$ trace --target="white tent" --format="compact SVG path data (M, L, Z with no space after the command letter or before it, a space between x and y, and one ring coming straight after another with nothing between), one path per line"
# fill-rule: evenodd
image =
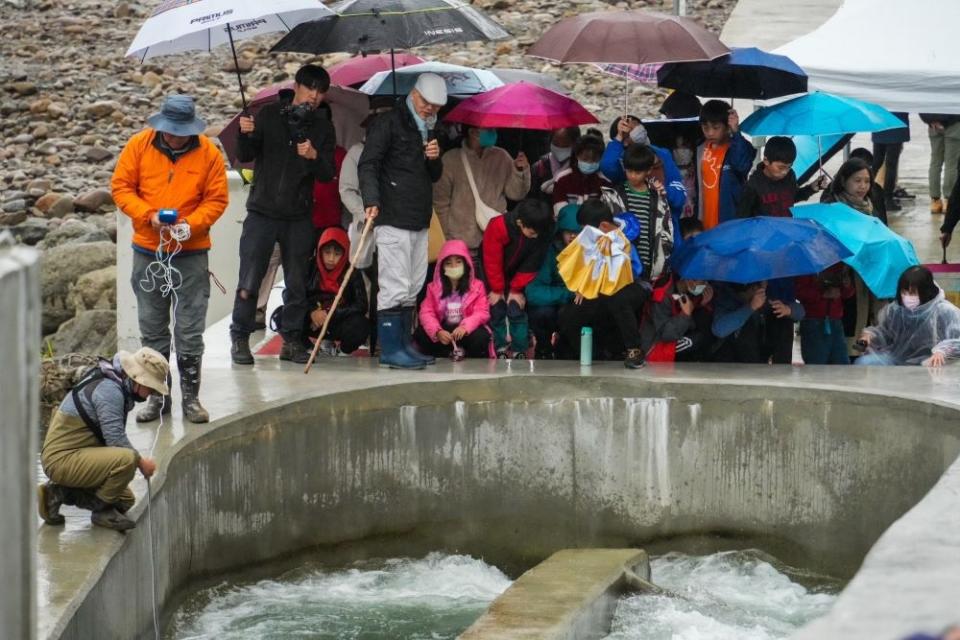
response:
M919 113L945 113L960 114L960 0L846 0L839 10L816 30L778 49L776 53L789 56L809 74L809 88L856 98L879 104L892 111Z

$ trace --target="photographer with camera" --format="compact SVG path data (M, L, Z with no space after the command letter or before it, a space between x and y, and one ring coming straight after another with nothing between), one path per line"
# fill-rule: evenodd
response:
M333 179L335 137L332 122L315 112L330 85L329 74L321 66L305 65L298 70L292 91L282 92L280 101L263 107L255 117L242 116L239 123L238 159L242 162L255 162L255 180L247 201L247 213L240 240L240 267L231 325L231 356L234 363L251 365L255 362L249 346L249 335L254 331L258 289L266 271L275 243L279 244L285 284L282 329L283 344L279 358L305 364L310 357L299 335L307 312L305 268L314 249L316 234L311 220L314 182Z
M174 313L174 336L184 419L194 423L208 422L209 415L199 402L201 363L204 350L203 334L210 292L208 253L211 246L210 229L226 209L228 198L226 172L221 151L202 133L207 125L196 116L193 98L183 95L171 95L164 100L161 111L148 119L149 127L133 136L120 154L111 182L112 194L118 208L131 219L133 228L133 266L131 279L137 302L137 312L142 345L154 349L169 361L171 350L170 315ZM167 391L164 396L152 395L136 417L137 422L150 422L171 411L171 400Z
M375 220L375 239L378 255L378 336L381 347L380 364L394 368L419 369L434 361L434 357L421 354L412 344L412 330L417 298L426 278L428 259L428 230L433 208L433 183L439 180L443 171L436 131L438 112L448 99L445 80L436 74L425 73L420 75L413 90L396 108L375 118L368 127L365 146L358 164L359 186L367 218Z

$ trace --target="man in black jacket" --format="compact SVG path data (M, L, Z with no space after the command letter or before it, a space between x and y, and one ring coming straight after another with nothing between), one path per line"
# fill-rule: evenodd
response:
M412 328L417 296L426 278L428 233L433 206L433 185L441 176L440 148L435 131L438 111L447 101L446 83L439 75L427 73L419 76L415 87L401 104L391 111L376 117L368 127L365 146L358 165L359 184L366 215L375 219L375 239L378 255L378 337L381 347L380 364L395 368L419 369L433 362L433 358L420 353L412 344Z
M332 179L335 173L334 156L335 134L329 119L314 114L330 85L329 74L317 65L305 65L297 71L292 95L282 95L279 102L264 106L255 117L241 116L238 157L241 162L255 161L254 183L247 201L247 212L240 241L240 267L231 325L231 356L235 364L254 364L249 345L249 335L254 331L257 295L275 243L279 243L286 291L282 323L283 346L279 358L305 364L309 356L301 340L300 331L307 311L305 266L314 248L315 234L311 218L313 183Z

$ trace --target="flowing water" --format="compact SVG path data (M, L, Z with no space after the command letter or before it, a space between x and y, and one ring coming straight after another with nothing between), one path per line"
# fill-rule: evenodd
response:
M166 635L167 639L276 640L283 638L391 640L406 639L436 640L454 638L479 617L489 604L509 586L510 580L497 568L467 556L432 553L421 559L405 558L357 563L347 568L333 570L308 564L274 579L245 584L223 584L197 594L177 612Z
M787 566L761 552L752 550L723 552L696 557L672 552L651 561L652 582L669 591L670 595L633 595L622 598L618 605L608 640L770 640L785 638L805 624L828 613L842 585L840 581Z

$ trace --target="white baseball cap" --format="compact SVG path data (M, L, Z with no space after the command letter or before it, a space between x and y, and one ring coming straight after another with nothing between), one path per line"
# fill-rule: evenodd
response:
M418 78L414 87L426 101L434 105L442 106L446 104L447 100L447 90L446 83L443 78L434 73L423 73Z

